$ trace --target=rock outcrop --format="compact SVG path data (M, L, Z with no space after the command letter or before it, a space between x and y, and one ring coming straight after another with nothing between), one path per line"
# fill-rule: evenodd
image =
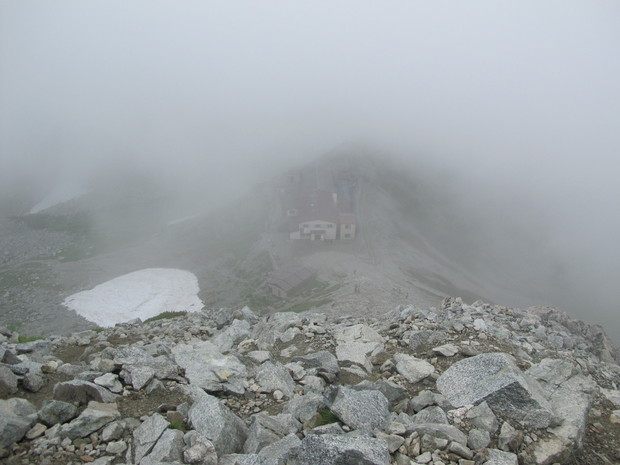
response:
M464 304L458 299L447 299L441 309L400 308L384 318L362 323L349 316L331 320L322 314L281 313L261 318L248 309L205 311L144 324L136 321L97 332L87 331L68 337L54 337L21 347L10 334L0 344L0 458L10 465L67 463L124 464L359 465L464 465L616 463L620 460L620 369L613 359L615 351L596 331L562 316L558 312Z

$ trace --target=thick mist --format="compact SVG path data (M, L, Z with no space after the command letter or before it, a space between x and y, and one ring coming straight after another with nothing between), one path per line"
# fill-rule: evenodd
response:
M122 172L137 173L178 197L179 216L235 198L272 174L339 148L355 146L390 154L413 171L432 165L437 184L455 191L463 214L478 219L480 229L508 237L512 230L497 225L515 224L532 235L532 246L563 264L558 271L563 283L544 303L561 305L587 321L601 323L618 335L620 203L620 84L620 5L615 1L509 2L454 3L413 1L265 2L165 2L161 1L47 2L22 1L0 3L0 194L6 199L17 192L37 198L61 182L112 185ZM519 276L528 275L527 265L501 236L496 246L506 267L517 267Z

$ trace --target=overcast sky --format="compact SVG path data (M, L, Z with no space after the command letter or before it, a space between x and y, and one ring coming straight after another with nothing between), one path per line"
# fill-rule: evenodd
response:
M233 178L246 181L282 161L318 155L342 143L365 141L406 156L421 154L470 176L473 187L482 182L493 194L504 191L542 204L558 231L555 247L573 256L594 283L605 273L610 283L618 281L620 213L620 4L617 0L497 1L234 1L0 1L0 183L29 174L29 179L79 176L108 163L127 160L170 182L222 184Z

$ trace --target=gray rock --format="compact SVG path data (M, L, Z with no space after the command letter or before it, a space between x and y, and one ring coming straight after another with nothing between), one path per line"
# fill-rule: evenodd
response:
M591 379L581 374L579 369L567 360L545 359L533 366L527 371L539 381L561 424L549 430L553 436L538 442L534 448L534 455L539 463L551 463L566 460L572 453L574 449L581 447L585 432L588 416L593 400L593 395L596 385Z
M327 404L331 411L344 423L352 428L370 432L376 429L380 429L386 426L389 421L390 414L388 409L389 403L386 397L380 391L359 391L346 387L341 386L330 388L326 395Z
M217 453L212 443L203 435L195 431L191 431L185 434L184 440L188 447L184 452L183 455L185 463L189 464L210 465L218 465L218 458Z
M434 371L434 367L429 363L423 360L406 354L397 353L393 356L396 363L396 368L399 374L406 378L410 383L414 384L430 376Z
M5 415L0 415L0 448L5 448L21 440L29 430L31 427L32 422L26 418L13 415L3 414Z
M303 439L299 448L291 452L287 465L389 465L390 457L386 440L366 437L336 436L326 435L310 435Z
M279 462L275 459L262 456L255 454L229 454L224 456L219 460L219 465L279 465Z
M496 449L487 449L488 459L484 463L484 465L518 465L518 458L515 454L508 452L501 451Z
M119 455L126 451L128 446L126 442L121 440L122 441L112 441L108 443L105 449L106 453L114 455Z
M249 358L253 361L259 364L261 364L266 361L271 359L271 353L268 351L262 350L258 350L256 351L252 351L247 354L248 358Z
M31 392L37 392L41 390L45 384L45 380L43 375L40 370L34 371L34 370L29 372L23 377L22 382L23 388Z
M374 342L382 344L384 342L384 338L374 329L364 324L355 324L357 325L348 326L334 331L334 338L339 343L366 342Z
M242 395L245 389L243 383L247 374L246 367L234 355L223 355L215 345L207 340L190 345L186 344L177 344L172 351L176 363L185 369L185 375L189 380L191 384L212 392L225 391Z
M358 365L364 368L368 373L372 372L372 364L368 356L383 349L383 344L379 342L344 342L338 344L336 348L336 356L338 361L345 366L352 364Z
M73 439L85 437L102 428L109 423L121 417L116 404L102 403L90 401L86 409L76 418L70 422L63 425L61 429L61 436L67 437Z
M131 384L134 390L139 390L145 387L156 375L155 369L149 366L133 365L124 365L124 369L120 373L121 378L125 381L126 384Z
M114 393L120 393L123 387L118 378L118 375L111 373L106 373L101 376L94 379L93 383L103 387L109 390Z
M18 379L11 369L5 366L0 366L0 397L5 398L17 392Z
M547 427L555 421L555 416L551 406L536 381L521 372L510 355L502 353L486 353L457 362L447 369L437 380L437 387L455 407L460 407L486 401L493 411L497 411L528 426L539 428Z
M115 401L118 396L112 393L106 389L91 382L79 380L72 380L70 381L62 382L55 385L53 393L54 399L67 402L76 402L81 405L85 405L90 401L94 401L102 403L110 403Z
M113 360L115 365L123 370L126 381L132 384L135 390L143 388L154 376L160 379L175 379L178 375L178 367L165 356L158 356L154 357L145 350L133 345L116 350Z
M0 400L0 448L5 448L21 440L24 436L36 422L37 418L36 411L34 407L31 403L24 399L12 398L14 399Z
M290 398L294 395L295 383L288 371L281 363L268 361L261 365L257 374L256 380L262 392L272 392L279 389L286 397Z
M25 399L19 398L12 398L5 400L0 400L0 416L5 415L12 415L27 418L34 424L37 419L37 412L34 406L30 402Z
M411 399L409 403L410 410L414 412L418 412L429 406L434 405L443 405L447 403L444 396L440 394L434 393L428 390L423 390L416 396Z
M257 453L265 447L281 439L282 436L267 428L261 424L261 422L255 419L250 426L248 430L247 438L244 444L243 449L244 454L253 454Z
M162 434L149 454L141 459L140 465L155 465L161 462L167 463L172 462L183 462L183 447L184 449L183 433L178 430L167 429Z
M473 458L474 454L470 449L463 445L457 442L451 442L448 446L447 450L459 456L460 457L468 460Z
M235 415L223 404L215 397L208 395L204 395L191 406L189 413L189 421L193 428L208 438L213 444L219 455L234 453L240 452L247 437L247 427L241 419Z
M226 351L231 349L244 339L248 338L250 335L250 324L246 321L234 320L230 326L223 331L212 338L212 342L218 347L220 351Z
M285 406L285 412L290 414L295 418L301 422L304 423L314 417L318 410L326 406L324 397L314 393L309 393L303 396L299 395L295 395Z
M301 440L294 434L292 433L261 449L258 455L277 460L277 463L286 463L292 451L301 447Z
M620 390L614 390L610 389L600 388L601 393L617 408L620 408Z
M448 344L444 344L444 345L433 348L433 352L437 353L446 357L451 357L459 353L459 347L454 344L450 343Z
M423 424L425 423L415 424L415 423L408 426L407 431L415 431L421 436L427 434L434 437L457 442L463 445L467 445L467 436L457 428L451 425L429 423Z
M475 428L469 431L467 444L469 448L474 450L486 448L490 443L491 440L489 432L485 430Z
M145 391L147 395L151 396L152 395L162 395L166 392L166 388L164 384L159 380L155 378L150 381L146 387Z
M107 442L114 441L120 439L125 431L125 427L122 422L118 421L114 421L107 425L102 431L100 436L102 441Z
M77 407L70 403L56 400L46 400L39 412L40 419L45 425L50 426L60 423L60 424L68 422L77 416L78 411Z
M338 374L340 370L337 359L334 355L327 351L320 351L318 352L309 354L302 356L297 356L292 358L292 362L299 362L306 368L316 368L326 373L330 373L336 375Z
M446 337L446 333L439 331L422 330L420 331L414 331L407 334L409 341L409 345L412 350L416 350L424 346L440 343L444 341Z
M389 408L392 409L398 404L408 397L408 392L404 387L392 382L382 380L378 380L373 382L366 380L351 387L351 389L358 390L372 390L381 392L387 399L389 403Z
M447 416L443 409L438 406L431 406L422 410L412 417L413 423L427 423L448 424Z
M517 451L522 442L524 437L523 432L517 430L513 427L507 422L503 422L498 439L498 445L501 450L508 452L512 451L515 452Z
M134 463L139 463L144 457L150 453L156 443L162 435L169 425L169 423L160 414L153 414L137 428L133 431L134 447Z
M490 433L494 433L499 427L499 423L495 415L486 402L482 402L467 412L466 417L471 424Z

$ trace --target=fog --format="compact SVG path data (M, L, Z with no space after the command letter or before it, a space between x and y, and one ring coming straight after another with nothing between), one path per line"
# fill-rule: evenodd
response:
M474 2L419 1L207 2L118 1L0 2L0 182L4 196L13 187L44 191L60 180L86 179L97 173L128 169L138 171L182 196L218 202L288 166L350 144L372 148L411 163L412 170L421 163L434 165L449 172L438 184L459 176L463 203L473 210L485 208L497 215L544 231L543 247L563 259L575 284L568 299L586 320L616 325L619 298L620 174L620 4L615 1L497 1Z

